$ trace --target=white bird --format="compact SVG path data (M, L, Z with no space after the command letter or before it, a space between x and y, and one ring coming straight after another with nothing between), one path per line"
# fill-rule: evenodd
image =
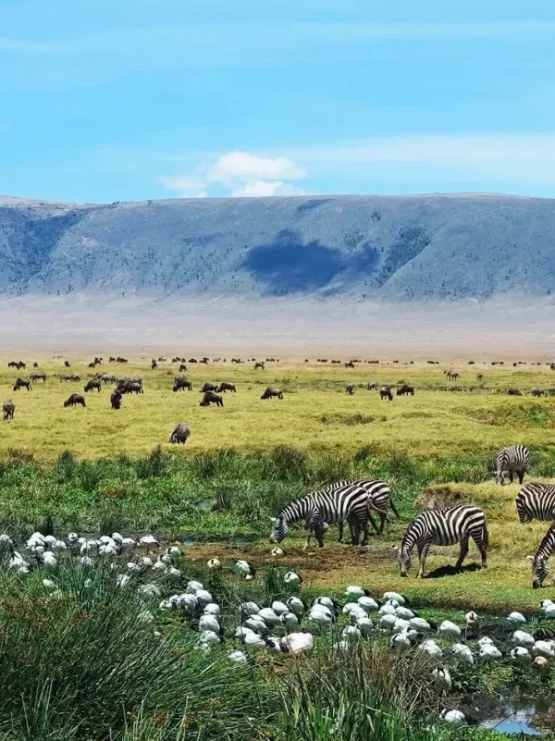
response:
M456 726L463 726L467 725L466 717L461 711L454 709L450 710L443 710L440 716L441 719L452 724Z
M383 615L387 614L396 616L396 610L397 608L390 604L384 604L379 610L379 615Z
M244 576L246 580L251 580L255 577L256 570L254 566L245 560L237 560L233 566L232 569L235 573L241 576Z
M246 654L242 651L238 650L234 650L228 654L228 658L235 663L242 664L246 664L248 661Z
M214 603L208 603L204 608L204 614L207 615L212 615L219 616L221 612L220 606L218 604Z
M404 597L398 593L396 592L385 592L383 596L384 601L385 600L392 600L396 601L400 605L404 605L406 601Z
M258 614L258 615L269 627L273 627L280 624L279 616L276 613L272 608L262 608Z
M220 624L216 616L212 615L202 615L199 620L199 630L202 631L209 630L219 634L221 629Z
M199 590L205 589L202 583L194 580L190 580L187 585L186 592L194 594Z
M200 607L203 608L208 604L212 603L214 601L211 593L204 589L199 589L194 593L197 599Z
M178 569L172 566L166 572L169 577L176 580L180 579L182 576L182 572Z
M396 613L395 611L396 616L402 619L409 620L415 617L414 612L407 608L402 606L396 608Z
M46 541L43 535L38 532L34 532L29 538L26 543L28 549L34 546L39 545L46 546Z
M245 644L250 648L257 649L266 648L268 644L266 642L261 636L251 631L243 635L243 640Z
M513 633L511 638L511 642L517 646L525 647L530 648L534 645L535 641L534 636L522 630L518 630Z
M346 640L341 640L341 641L334 643L332 646L333 649L340 652L344 652L349 651L349 650L351 646L350 642Z
M397 618L393 627L393 633L399 633L408 631L410 628L410 622L401 618Z
M45 588L52 589L56 588L56 583L51 580L46 578L42 580L42 584Z
M167 553L163 554L165 555L159 556L159 561L160 561L167 566L169 566L173 564L172 557Z
M487 645L495 645L493 640L490 637L486 636L481 637L477 642L480 647Z
M345 596L352 599L358 599L361 597L368 597L369 593L368 590L362 588L361 586L351 585L346 588L345 592Z
M13 544L13 542L9 535L5 533L1 533L3 534L0 534L0 544L14 545Z
M542 610L545 617L551 619L555 618L555 603L551 603L546 605L545 606Z
M189 614L193 614L197 611L198 605L198 600L196 594L190 594L187 593L179 595L178 600L178 604L180 608L185 610Z
M251 601L242 603L239 607L239 610L242 616L248 616L258 614L260 610L259 606L255 603Z
M238 626L236 629L234 634L236 638L244 638L247 634L251 634L255 632L251 629L247 627L243 626Z
M172 546L167 549L166 554L172 557L177 558L181 557L183 554L180 548L176 546Z
M285 554L284 550L279 547L275 547L271 549L271 553L272 557L276 558L280 558L284 556Z
M372 621L369 617L362 617L356 619L356 625L359 629L364 637L368 637L374 629L374 625Z
M502 658L502 654L500 650L494 645L486 644L481 646L479 654L480 659L487 661L493 661L498 660Z
M98 551L99 556L108 557L113 557L118 555L118 551L115 544L112 545L108 544L103 544L99 546Z
M139 586L138 592L142 595L149 598L160 597L161 593L160 589L155 585L151 583Z
M282 647L280 639L278 637L270 635L266 637L267 646L271 649L279 653L283 652L282 651Z
M67 539L68 541L71 545L76 544L79 538L78 534L74 532L70 532L69 534L68 532Z
M284 575L284 582L289 585L299 585L302 581L301 577L296 572L290 571Z
M370 597L366 596L361 596L357 601L360 606L368 613L371 612L375 612L379 610L379 605L377 601Z
M535 656L540 655L546 658L555 658L555 642L551 640L539 640L534 643L532 648L532 652Z
M302 616L305 611L305 606L301 599L297 597L293 596L287 600L287 605L290 611L294 613L298 616Z
M117 576L116 580L116 584L120 587L124 587L128 585L131 579L132 578L128 575L124 574L121 574Z
M387 630L392 630L397 622L397 617L393 614L385 614L381 616L378 624L380 628Z
M51 551L45 551L42 557L44 565L48 567L56 567L57 565L57 560L53 552Z
M511 612L508 617L508 621L509 621L514 624L520 625L524 625L527 622L525 617L519 612Z
M529 650L523 646L517 646L511 650L510 655L511 659L519 663L525 664L532 662L532 657Z
M453 655L458 659L470 665L474 665L474 657L472 652L470 648L464 644L460 643L455 643L451 648Z
M139 566L143 569L147 569L152 567L154 562L153 562L151 558L147 556L145 556L139 559Z
M311 609L308 617L309 621L316 623L320 628L331 626L333 622L333 614L328 608L323 605L314 605Z
M459 626L452 622L448 620L444 620L440 625L438 629L438 633L450 637L455 638L459 638L462 632Z
M277 615L280 615L289 611L289 608L287 604L281 601L277 600L275 600L274 602L273 600L271 607Z
M355 619L367 617L367 613L361 606L356 603L351 603L351 608L345 613L353 620L357 620Z
M158 546L159 542L154 536L150 534L146 534L139 539L139 545L145 546L148 554L150 549L154 546Z
M207 567L210 569L220 569L222 564L221 565L221 561L217 558L211 558L207 563Z
M123 536L119 533L117 532L113 532L111 536L112 540L118 544L122 544L123 540Z
M167 570L167 566L159 557L153 565L152 569L156 571L160 571L165 573Z
M220 643L220 639L219 635L215 632L211 630L204 630L200 635L199 642L207 646L218 644Z
M323 596L315 599L314 605L321 605L326 607L333 613L335 609L335 604L333 600L328 597Z
M55 536L51 535L47 535L45 536L44 537L44 541L47 545L52 546L56 541L56 540Z
M55 540L51 547L52 551L67 551L67 544L62 540Z
M551 599L545 598L547 599L543 599L540 603L540 609L543 610L547 607L552 605L555 604Z
M103 535L104 536L100 536L98 540L100 545L115 545L115 541L114 540L111 536Z
M451 691L452 687L452 679L449 671L447 667L439 667L432 670L432 675L435 683L442 689L447 692Z
M351 626L347 626L343 629L342 634L342 639L352 641L357 641L362 638L362 634L360 630L357 626L353 625Z
M422 618L416 617L412 617L409 621L410 626L414 629L419 632L428 632L432 630L431 626L429 622Z
M429 639L422 642L418 647L418 649L423 651L429 655L435 658L441 658L443 654L441 647L433 639Z
M136 541L132 538L126 537L128 538L122 538L121 545L125 548L135 547L137 545Z
M314 638L311 633L295 632L283 637L281 640L282 649L294 655L298 655L312 651L314 646Z
M86 555L81 557L80 556L79 562L81 566L86 567L92 567L93 565L93 561L91 557Z
M280 615L280 620L283 625L287 627L297 627L299 624L299 619L296 614L288 611Z
M541 670L545 670L548 668L549 664L548 660L543 656L536 656L534 660L534 665L539 667Z
M474 611L470 611L465 614L465 619L467 627L470 627L475 625L479 622L479 618L478 614Z
M390 640L390 647L393 648L403 649L410 648L412 645L410 638L406 632L402 632L392 636Z
M269 630L269 628L262 618L257 615L253 615L248 618L245 622L245 626L252 630L253 632L261 634L266 634Z

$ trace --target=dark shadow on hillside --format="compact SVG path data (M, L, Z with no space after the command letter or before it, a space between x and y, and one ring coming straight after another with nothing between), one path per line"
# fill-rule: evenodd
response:
M459 569L457 569L452 565L448 565L440 567L430 572L426 576L427 579L441 578L449 576L453 576L465 573L470 573L482 570L481 566L477 563L471 563L464 565Z

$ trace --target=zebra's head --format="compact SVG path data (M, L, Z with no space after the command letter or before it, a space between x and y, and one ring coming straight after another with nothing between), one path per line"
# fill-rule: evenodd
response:
M411 566L411 553L409 549L403 545L401 547L395 546L394 549L397 553L397 559L400 566L400 575L404 577L408 576L408 572Z
M537 557L527 556L532 563L533 587L535 589L542 587L544 581L548 574L548 559L543 556L535 556Z
M272 518L273 525L272 532L270 538L270 543L280 543L284 539L288 529L288 524L286 520L283 515L280 515L276 518Z

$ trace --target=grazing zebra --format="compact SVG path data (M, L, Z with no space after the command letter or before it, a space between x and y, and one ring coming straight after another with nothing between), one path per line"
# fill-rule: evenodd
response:
M460 554L456 564L456 570L460 568L468 552L468 543L471 536L481 553L483 569L487 567L488 534L486 517L482 509L473 505L461 505L450 508L425 511L410 523L405 533L401 546L398 550L401 576L407 576L411 563L411 552L415 545L418 551L420 566L417 577L424 577L425 564L429 549L431 544L446 546L460 542Z
M542 521L546 521L555 520L555 485L542 483L528 483L521 488L515 500L516 507L518 514L520 523L525 524L535 519Z
M533 585L534 590L541 587L548 573L548 566L549 558L555 549L555 523L552 523L541 542L539 547L534 557L528 555L528 559L532 561Z
M362 545L366 545L368 538L368 521L370 521L377 532L381 532L387 517L387 507L389 503L398 518L398 514L390 499L391 491L384 481L370 480L340 481L320 490L315 491L300 499L295 500L284 507L273 521L274 524L270 541L279 543L284 539L291 525L301 520L306 522L308 532L306 546L310 544L311 537L316 537L320 547L323 547L323 533L328 524L339 523L339 541L343 540L343 522L348 520L352 530L352 544L358 544L361 529L363 533ZM379 514L381 521L381 530L377 527L369 511L371 510Z
M507 473L512 484L515 473L518 477L520 485L523 483L524 474L526 473L529 461L529 451L524 445L513 445L505 448L496 455L494 465L494 472L497 485L503 485L505 476Z

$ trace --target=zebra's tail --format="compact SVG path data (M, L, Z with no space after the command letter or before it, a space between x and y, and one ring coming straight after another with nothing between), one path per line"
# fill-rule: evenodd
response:
M483 532L483 536L484 546L487 548L489 545L489 533L486 519L484 519Z

